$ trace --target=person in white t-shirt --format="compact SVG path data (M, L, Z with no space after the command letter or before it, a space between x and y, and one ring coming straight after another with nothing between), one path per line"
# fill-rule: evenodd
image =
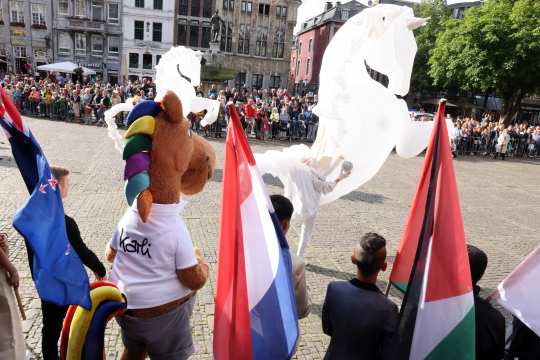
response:
M149 219L145 224L140 219L135 203L125 214L119 223L106 252L107 260L113 263L110 279L127 298L127 312L117 320L122 329L122 338L126 348L123 359L142 359L146 353L153 359L187 359L194 352L189 321L193 309L195 291L203 287L208 278L209 267L202 258L199 250L194 247L185 223L180 215L183 204L153 204Z

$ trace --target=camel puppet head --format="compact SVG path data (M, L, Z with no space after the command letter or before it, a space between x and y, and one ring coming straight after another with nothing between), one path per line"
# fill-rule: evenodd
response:
M179 203L181 194L191 195L202 191L207 181L211 178L215 162L215 154L211 145L202 138L191 131L190 123L183 115L182 102L172 91L168 91L159 103L148 100L140 102L132 109L127 118L128 129L124 136L127 140L123 153L123 157L126 162L124 177L126 181L125 186L125 193L129 206L137 199L137 207L142 221L146 223L151 211L152 203L166 204Z

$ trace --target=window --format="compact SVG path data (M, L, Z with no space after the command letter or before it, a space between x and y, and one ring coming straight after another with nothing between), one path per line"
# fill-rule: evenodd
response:
M97 21L101 21L103 18L103 4L95 2L92 2L92 20Z
M259 14L268 16L270 12L270 5L268 4L259 4Z
M341 12L341 19L343 20L347 20L349 17L349 10L347 9L342 9Z
M138 20L134 21L134 38L137 40L144 40L144 21L136 21Z
M139 68L139 54L137 53L129 53L129 68Z
M249 54L249 30L247 25L246 24L242 24L240 25L239 34L238 49L238 53L243 54Z
M119 4L115 3L112 3L108 4L108 22L111 23L118 24L119 22Z
M312 47L313 39L311 39L313 38L309 39L308 48L308 54L311 54L312 52Z
M202 42L201 47L205 48L209 48L209 44L211 35L211 28L206 26L203 26L202 29Z
M19 1L10 1L9 5L10 7L10 19L11 23L22 24L24 24L24 3Z
M156 55L156 65L158 65L161 58L161 55Z
M212 15L212 0L203 0L203 12L202 16L208 18L210 18Z
M242 1L241 4L241 12L251 13L252 11L252 2L244 1Z
M179 15L183 15L187 16L188 14L188 0L180 0L179 7Z
M267 51L267 31L264 29L257 34L255 55L258 56L264 56L265 58Z
M308 76L310 68L311 63L311 59L308 58L307 61L306 66L305 75Z
M162 10L163 8L163 0L154 0L153 3L153 8L157 10Z
M58 15L66 16L69 15L69 0L59 0L58 3Z
M87 0L75 0L75 8L74 15L78 17L85 17L87 16L86 1Z
M144 8L145 6L145 1L143 0L135 0L135 7L140 8Z
M281 6L277 6L276 9L276 17L286 17L287 15L287 7Z
M92 35L91 38L91 48L92 52L97 53L102 53L103 51L103 37L100 35Z
M273 46L272 57L277 58L283 58L284 54L284 31L280 30L278 30L276 34L274 36L274 41Z
M191 0L191 16L199 17L201 8L200 5L200 0Z
M120 43L120 37L115 37L111 36L109 37L108 38L108 53L111 54L117 54L119 53Z
M281 80L279 75L271 75L270 78L270 87L273 88L280 88L281 86Z
M43 4L31 4L32 25L42 27L46 27L45 14L45 5Z
M230 52L232 52L232 29L229 22L228 24L226 21L224 28L222 30L222 34L221 43L220 47L221 51Z
M158 23L154 22L153 25L152 41L159 42L163 41L162 40L162 23Z
M233 11L234 9L234 0L223 0L223 9L226 10Z
M246 73L244 72L239 72L236 77L235 80L235 86L236 88L240 88L244 86L246 83Z
M14 49L15 57L18 58L25 58L27 57L26 48L25 46L15 46Z
M73 45L71 36L66 32L59 32L58 35L58 53L61 55L71 55Z
M263 79L263 75L261 74L253 74L252 77L252 87L258 89L262 88Z
M152 69L152 54L146 53L144 54L143 55L143 69Z
M75 36L75 48L76 54L82 55L86 54L86 35L83 33L76 33Z
M302 44L300 41L298 48L298 54L300 57L302 50Z
M187 45L187 24L183 23L179 23L178 26L178 32L177 41L177 45Z
M196 21L192 21L190 25L189 40L189 46L194 47L198 47L198 41L199 29L198 22Z
M301 64L300 60L298 60L296 66L295 72L295 76L298 77Z

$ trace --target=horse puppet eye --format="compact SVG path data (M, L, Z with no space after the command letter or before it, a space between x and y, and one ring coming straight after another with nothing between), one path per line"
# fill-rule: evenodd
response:
M386 17L384 15L382 18L383 23L385 21Z

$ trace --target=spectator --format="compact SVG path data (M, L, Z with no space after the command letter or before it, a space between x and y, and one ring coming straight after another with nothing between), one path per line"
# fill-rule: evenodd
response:
M297 311L297 315L299 319L307 317L310 311L310 302L307 290L305 274L305 261L301 258L289 251L292 263L292 279L295 292L295 296ZM290 221L294 210L293 205L289 199L281 195L271 195L271 201L284 235L286 235L290 226Z
M41 304L43 320L42 337L42 351L44 360L58 360L58 342L62 328L63 321L67 311L67 306L60 306L41 299ZM94 253L87 247L83 241L77 224L73 218L65 215L66 229L69 242L83 263L94 272L97 280L101 280L105 278L106 272L105 268ZM68 196L69 190L69 170L58 167L52 167L51 170L55 179L58 181L58 187L63 200ZM31 262L30 267L33 267Z
M480 288L477 284L482 277L487 267L488 261L487 255L480 249L472 245L467 245L474 296L475 309L476 335L476 360L493 360L502 359L504 355L505 341L505 320L501 313L497 310L487 301L480 297Z
M386 240L381 236L375 233L366 233L360 240L356 246L351 258L357 269L357 277L349 281L333 281L328 286L322 312L322 324L324 333L332 337L324 360L339 359L360 359L364 360L377 359L395 359L392 355L394 351L394 339L398 318L397 306L388 299L379 289L376 285L378 273L387 269L386 254Z
M506 129L502 128L497 139L496 151L495 155L495 159L497 159L500 154L502 160L505 160L506 153L508 148L508 144L510 140L510 136L508 130L509 129Z
M208 96L206 97L210 98L211 97L215 99L216 97L217 99L218 92L214 83L213 85L212 83L211 87L208 92Z
M279 131L280 125L278 108L274 106L271 113L270 118L271 127L272 131L272 139L274 139L279 136Z
M77 122L81 121L80 120L81 100L80 91L78 90L73 90L72 95L72 107L74 115L74 120Z
M7 239L7 235L0 233L0 317L2 321L0 333L0 356L4 359L25 360L25 346L21 322L18 315L16 302L13 292L13 288L17 289L19 286L19 276L17 270L11 262L8 257L9 252Z
M253 103L253 99L249 98L251 99L248 99L248 103L244 106L244 111L246 124L247 126L246 131L248 134L255 135L255 126L256 108Z
M517 359L520 360L537 360L540 353L540 337L516 317L513 317L512 333L510 337L510 343L508 353L504 359L511 360Z

